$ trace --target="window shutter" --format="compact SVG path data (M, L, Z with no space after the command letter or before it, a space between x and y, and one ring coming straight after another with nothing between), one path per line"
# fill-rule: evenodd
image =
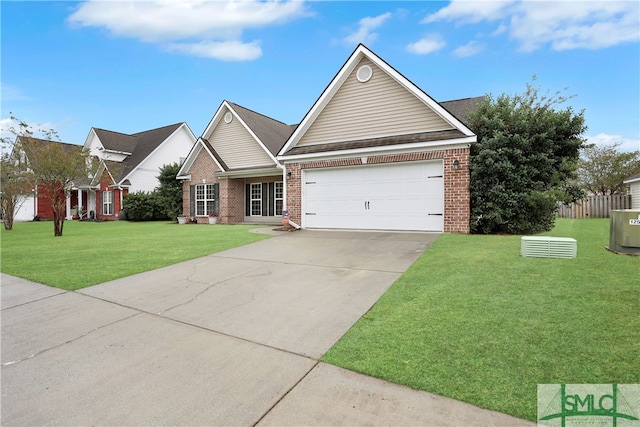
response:
M267 184L269 188L268 195L268 215L270 216L274 216L275 202L275 191L274 184L275 183L271 182Z
M267 216L268 214L268 207L269 203L268 196L268 183L263 183L262 186L262 216Z
M99 206L100 206L99 210L100 214L104 214L104 210L103 197L104 192L100 191L99 196Z
M220 215L220 211L219 194L219 183L215 183L214 186L214 212L219 215Z
M250 216L251 214L251 189L250 184L246 184L245 187L245 216Z
M195 185L191 185L190 188L190 196L189 200L190 204L190 210L189 214L190 218L195 216Z

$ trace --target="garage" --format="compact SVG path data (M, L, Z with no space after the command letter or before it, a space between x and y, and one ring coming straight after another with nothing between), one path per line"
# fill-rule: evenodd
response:
M310 228L385 230L401 230L443 232L444 226L444 185L442 161L428 161L369 165L323 169L307 169L303 171L303 227Z

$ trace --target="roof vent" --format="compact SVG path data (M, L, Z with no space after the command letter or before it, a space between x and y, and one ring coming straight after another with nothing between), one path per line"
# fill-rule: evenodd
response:
M356 75L358 81L363 83L368 81L372 78L373 72L372 68L368 65L363 65L357 70Z
M233 116L231 112L227 112L224 116L224 120L227 124L231 122L233 118Z

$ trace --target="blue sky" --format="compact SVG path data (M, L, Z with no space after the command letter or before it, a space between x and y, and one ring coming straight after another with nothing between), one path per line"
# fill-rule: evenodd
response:
M10 112L36 127L55 128L64 142L83 144L92 126L129 134L184 121L198 137L224 99L290 124L300 121L360 41L438 101L492 94L523 92L535 73L541 90L575 95L566 105L585 112L588 140L601 144L620 142L624 151L640 150L640 4L636 1L619 2L567 1L490 1L335 2L163 1L73 2L1 1L1 118L6 128Z

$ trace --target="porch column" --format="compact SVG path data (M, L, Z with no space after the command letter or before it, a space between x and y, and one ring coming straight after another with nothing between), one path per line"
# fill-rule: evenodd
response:
M66 218L67 220L71 220L72 219L71 208L71 200L70 195L66 197Z
M83 193L82 189L79 189L77 190L78 194L78 205L80 208L80 212L82 212L83 204ZM80 214L80 219L82 219L82 214Z

